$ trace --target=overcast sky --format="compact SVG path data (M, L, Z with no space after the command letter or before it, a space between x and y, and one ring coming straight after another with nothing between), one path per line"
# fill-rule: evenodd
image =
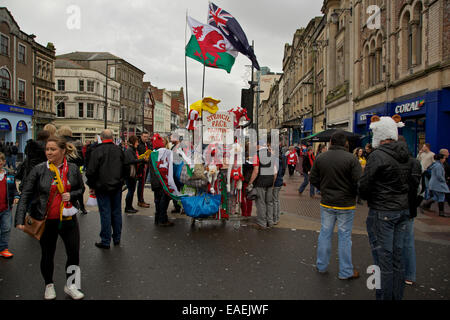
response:
M35 40L45 46L49 41L54 43L57 55L77 51L88 51L109 52L122 58L145 72L144 80L160 88L175 90L185 86L185 62L184 57L185 35L190 36L190 31L185 32L186 12L196 20L206 23L208 4L207 0L39 0L5 0L0 5L9 9L23 32L37 35ZM246 34L249 41L255 40L255 52L260 66L267 66L274 72L281 72L284 44L291 43L295 30L306 26L313 17L321 15L321 8L323 1L297 0L215 0L214 3L230 13L238 20ZM240 104L241 90L250 78L250 71L246 66L252 64L248 58L240 53L230 74L223 70L206 69L205 96L211 96L222 100L220 107L227 110ZM200 63L188 58L188 84L189 104L201 99L202 67ZM80 29L73 24L73 12L67 12L72 4L80 8ZM75 28L70 29L67 25L69 20Z

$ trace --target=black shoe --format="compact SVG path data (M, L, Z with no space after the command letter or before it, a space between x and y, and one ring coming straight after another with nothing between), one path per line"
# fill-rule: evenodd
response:
M104 249L110 249L110 246L109 245L105 245L99 242L100 243L95 243L95 245L97 248Z
M174 223L170 221L169 221L165 223L159 223L158 226L163 227L169 227L174 226Z
M133 208L126 208L125 211L125 213L129 213L133 214L138 212L139 211Z
M81 214L86 215L88 214L87 210L83 209L85 210L81 210Z
M181 213L181 210L179 209L174 209L170 212L173 213Z
M114 244L114 246L119 246L120 245L120 241L115 241Z

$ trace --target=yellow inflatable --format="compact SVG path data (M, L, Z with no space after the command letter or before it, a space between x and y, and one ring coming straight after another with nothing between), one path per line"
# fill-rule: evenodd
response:
M203 110L204 110L212 114L215 114L219 109L218 104L222 101L209 97L207 97L194 103L190 106L190 109L198 112L201 117L202 111Z

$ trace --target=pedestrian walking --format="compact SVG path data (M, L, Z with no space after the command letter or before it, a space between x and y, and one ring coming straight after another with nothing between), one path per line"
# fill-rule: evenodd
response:
M273 190L273 199L274 203L273 216L274 225L278 225L278 224L280 220L280 193L282 188L284 184L283 178L285 174L286 170L287 162L287 157L283 154L282 150L280 150L278 159L277 170L277 174Z
M353 153L353 154L357 160L358 159L359 162L363 172L367 162L367 161L364 155L364 150L361 148L356 148ZM361 205L363 203L358 193L357 199L357 203Z
M443 163L445 174L445 178L447 185L449 188L450 190L450 165L448 162L449 157L449 153L448 149L441 149L439 153L443 155L445 159L444 163ZM446 196L446 200L449 206L450 206L450 193L447 193Z
M137 174L136 176L137 168L138 164L145 164L147 161L147 159L138 159L138 153L137 148L139 144L139 140L137 136L131 135L128 140L129 147L125 150L125 164L127 167L126 185L128 190L125 201L126 202L125 209L125 213L131 213L133 214L139 212L133 206L133 200L136 188L137 180Z
M265 145L260 142L257 153L252 159L253 171L247 189L250 193L255 187L257 195L256 203L257 213L257 219L255 227L259 230L265 230L268 228L272 228L274 224L273 217L274 204L273 203L273 188L276 177L275 157L273 157L270 148L270 141L268 138L267 145Z
M431 146L429 143L425 143L422 147L418 154L417 158L420 162L422 166L423 178L424 183L425 187L425 200L429 200L431 196L429 192L429 182L431 178L431 170L429 170L429 167L433 164L434 160L434 155L436 154L431 151Z
M154 167L150 164L149 170L151 177L151 188L154 193L155 213L155 218L154 222L156 226L167 227L174 226L174 222L170 221L167 215L167 210L171 199L169 195L165 192L162 183L158 177ZM169 142L167 138L162 138L159 134L155 134L152 139L152 145L155 151L163 153L172 151L167 149ZM164 168L166 169L166 173L170 172L169 168ZM167 167L172 164L166 163Z
M418 192L420 184L422 170L421 169L421 163L410 154L410 160L412 169L411 174L408 178L409 192L408 190L409 216L406 225L406 229L404 242L403 253L405 268L405 284L412 285L416 282L416 254L415 250L414 227L414 221L417 216L417 209L420 204L418 194L423 192ZM404 139L403 137L399 137L399 141Z
M375 265L379 266L381 273L381 289L376 290L376 300L401 300L403 296L405 275L403 251L407 223L409 216L409 201L408 197L409 187L409 177L412 173L412 165L409 159L409 151L406 144L398 141L398 128L404 126L399 116L394 116L394 118L373 116L370 127L373 133L373 142L374 150L369 157L363 175L360 180L359 191L361 198L368 201L369 211L366 223L369 240Z
M429 210L434 202L438 203L439 216L442 217L450 217L450 216L444 212L444 207L446 194L450 193L450 190L447 184L445 177L445 171L444 167L445 157L443 154L435 154L434 157L435 162L427 169L431 171L431 177L429 181L428 189L430 193L430 199L425 200L421 208L425 210Z
M373 147L371 143L367 143L365 146L364 151L364 158L367 160L369 156L373 151Z
M62 137L69 143L75 146L77 152L68 157L67 156L68 161L74 163L80 170L84 165L84 161L81 142L79 140L75 140L72 135L73 135L71 127L66 126L61 126L57 131L57 135ZM73 203L77 203L77 206L82 214L84 215L88 214L84 204L84 194L81 194L78 199L73 199Z
M249 142L247 141L245 145L245 161L243 165L243 174L244 178L242 192L243 195L241 205L241 215L244 217L251 217L252 213L253 203L253 201L248 199L245 195L247 195L248 187L251 177L253 170L253 166L251 162L249 148Z
M13 173L4 169L6 162L6 158L4 154L0 152L0 257L7 259L13 258L13 254L9 250L9 242L12 223L12 210L13 204L17 204L19 200L19 194L17 190L15 181L15 177Z
M149 162L143 164L139 164L137 167L138 171L137 172L137 188L138 202L138 206L144 208L148 208L151 206L145 202L144 197L145 182L149 173ZM140 142L138 146L138 151L139 155L142 155L149 150L151 150L151 146L149 142L148 143L149 137L149 132L143 132L140 138Z
M5 152L4 152L6 159L6 167L10 168L11 170L12 166L12 142L7 142L5 148Z
M287 156L287 163L289 172L289 176L292 177L294 175L296 166L297 166L298 160L297 152L293 146L289 147L289 152Z
M66 142L64 138L52 136L48 139L46 145L46 154L48 161L35 166L26 179L19 203L16 211L15 224L18 229L24 230L25 216L29 207L31 216L38 220L45 220L45 228L40 241L42 254L40 266L45 283L44 299L51 300L56 298L53 279L54 263L54 257L57 245L58 235L62 238L65 246L67 258L66 265L66 280L71 276L69 266L79 266L80 235L76 214L77 210L66 211L71 207L72 199L77 199L84 191L84 186L80 172L77 166L67 161L67 157L75 152L75 147ZM84 295L75 285L66 283L63 291L74 300L82 299Z
M314 162L315 161L315 157L311 146L307 148L307 152L303 155L302 167L303 169L304 181L300 187L299 190L299 194L302 195L302 194L308 185L309 183L310 185L310 193L310 197L313 198L315 194L315 190L313 185L311 184L310 184L309 178L310 173Z
M19 191L22 191L25 182L32 169L39 164L47 161L47 157L45 152L47 140L50 136L50 132L46 130L42 130L37 133L36 141L31 139L27 143L24 152L24 160L20 166L17 171L16 179L20 181L19 187Z
M120 147L113 144L113 135L111 129L106 129L101 132L100 138L102 143L97 145L92 151L90 157L86 174L87 180L87 184L91 190L91 194L95 194L97 199L100 216L101 228L100 235L101 241L96 243L95 246L102 249L110 249L111 237L115 246L120 245L122 226L122 214L121 210L122 194L122 187L125 181L125 167L124 169L125 158L124 154Z
M320 155L315 161L311 171L311 184L320 189L322 195L320 204L321 216L321 228L318 242L316 267L319 273L326 273L329 265L331 249L331 242L334 228L337 222L338 231L339 279L344 280L354 279L359 277L359 272L353 267L352 260L352 230L356 203L357 185L362 170L358 160L349 153L346 149L347 138L343 133L337 132L331 138L331 145L328 151Z
M17 141L16 140L15 144L12 144L11 149L11 162L13 170L16 171L17 167L16 166L17 158L19 151L19 142Z

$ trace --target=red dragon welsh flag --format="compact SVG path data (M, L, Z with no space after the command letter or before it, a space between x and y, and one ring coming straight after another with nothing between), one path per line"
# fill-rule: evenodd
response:
M208 67L223 69L230 73L238 53L228 40L223 36L220 30L210 25L203 24L188 16L188 21L192 34L191 38L186 48L186 56L198 61Z

